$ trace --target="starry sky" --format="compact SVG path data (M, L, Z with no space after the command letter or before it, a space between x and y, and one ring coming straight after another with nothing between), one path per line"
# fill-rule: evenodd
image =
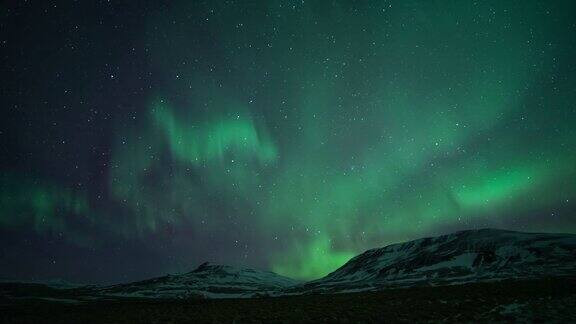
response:
M572 1L438 1L108 1L3 1L0 6L0 278L43 280L58 278L81 283L116 283L190 270L205 261L267 269L301 280L318 278L334 270L356 254L373 247L459 230L488 227L527 231L576 233L576 4Z

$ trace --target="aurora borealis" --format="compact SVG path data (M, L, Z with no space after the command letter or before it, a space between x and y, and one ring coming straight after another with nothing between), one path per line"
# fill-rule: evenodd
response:
M0 4L0 36L2 84L0 130L0 277L27 279L61 278L81 282L117 282L188 270L205 261L268 269L283 275L305 280L322 277L365 249L457 230L490 227L526 231L576 233L576 5L570 1L176 1L164 4L147 1L131 4L114 1L76 2Z

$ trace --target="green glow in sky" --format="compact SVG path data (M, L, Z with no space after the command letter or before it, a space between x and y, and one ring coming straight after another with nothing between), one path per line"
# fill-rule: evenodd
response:
M315 279L332 271L357 254L371 248L448 231L493 226L515 230L576 232L576 223L556 220L556 210L573 206L576 196L576 97L573 60L576 55L572 20L569 2L527 1L277 1L255 4L214 1L203 5L193 1L171 4L147 18L143 44L154 78L141 103L133 103L133 117L122 111L114 124L105 175L103 200L94 208L73 190L13 181L14 189L1 188L0 225L18 223L14 210L25 210L25 218L37 227L58 231L66 226L58 211L78 214L88 209L102 227L125 238L136 239L184 230L166 240L179 246L189 265L197 256L221 258L217 261L260 266L297 279Z
M67 230L66 223L68 217L73 217L84 218L89 209L86 198L81 194L68 189L41 182L37 180L25 179L9 174L4 174L0 178L3 184L0 190L0 226L23 226L27 224L32 224L33 228L38 232L44 233L48 232L53 233L63 232Z
M276 157L276 150L267 133L258 133L252 120L238 115L227 118L216 119L212 122L199 125L192 124L188 125L179 122L170 110L162 104L154 105L153 114L154 120L160 130L165 136L171 151L181 160L197 165L205 163L222 163L225 157L229 157L231 162L235 158L241 161L252 158L262 162L273 162Z
M188 105L169 104L163 100L151 103L149 119L126 137L136 141L129 150L119 149L111 186L118 199L124 199L152 230L160 220L176 222L185 218L200 227L199 219L223 217L207 211L216 195L228 204L248 206L250 211L227 210L264 236L280 236L278 245L268 258L270 267L281 274L306 279L323 276L363 250L438 230L444 227L495 226L524 206L541 207L560 201L557 197L539 194L567 176L574 176L575 154L565 146L575 140L573 131L562 136L551 135L552 127L561 133L572 126L553 111L544 125L539 119L544 108L526 108L530 88L540 83L538 70L552 69L554 50L546 45L555 28L551 21L542 21L537 11L496 4L475 4L482 7L471 11L467 2L452 2L452 10L443 10L425 2L404 2L356 15L344 3L320 10L313 5L299 6L299 14L270 17L271 33L261 33L260 45L249 46L245 37L262 27L245 20L243 29L223 30L217 36L222 51L233 53L218 74L180 68L179 62L204 58L194 55L194 43L154 41L153 59L166 71L177 71L182 85L193 85ZM160 17L157 23L176 39L185 39L188 29L176 29ZM556 106L568 105L575 95L565 93ZM538 23L536 35L518 21ZM537 140L526 139L537 130L541 133ZM178 82L165 92L180 91ZM501 13L493 17L490 10L494 7ZM473 17L478 10L486 15Z
M277 273L286 274L298 278L318 278L325 275L327 269L336 269L356 255L352 252L340 251L335 251L330 245L330 239L324 235L320 235L303 245L296 244L292 251L293 255L281 255L274 263L272 270Z

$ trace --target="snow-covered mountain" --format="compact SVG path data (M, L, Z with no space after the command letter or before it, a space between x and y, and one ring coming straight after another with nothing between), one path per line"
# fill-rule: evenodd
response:
M375 290L387 287L397 287L421 285L440 285L508 279L522 279L569 275L576 275L576 235L568 234L551 234L529 233L489 229L463 231L432 238L426 238L369 250L355 257L340 268L323 278L305 284L291 291L320 292L334 292Z
M38 284L9 282L0 283L0 298L35 298L76 302L114 298L245 298L265 296L295 295L313 293L331 293L376 290L392 287L406 287L428 285L433 286L512 279L534 279L557 276L576 276L576 234L549 234L527 233L489 229L463 231L432 238L425 238L366 251L325 277L311 282L303 283L266 271L205 263L194 270L183 274L171 275L130 283L108 286L92 286L70 287L63 285Z
M298 284L298 281L270 272L208 263L204 263L191 272L177 275L171 275L130 283L98 288L98 295L121 297L173 298L241 298L276 295L283 289Z

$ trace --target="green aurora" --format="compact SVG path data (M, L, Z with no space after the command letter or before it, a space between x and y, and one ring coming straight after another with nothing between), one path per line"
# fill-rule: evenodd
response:
M6 192L1 192L2 205L13 211L27 203L34 226L65 229L64 220L53 211L56 205L74 214L90 213L95 223L120 236L133 239L144 238L169 224L190 227L237 240L230 232L239 231L269 246L264 255L248 256L280 274L301 279L316 279L336 269L355 255L367 249L445 231L475 227L504 227L517 230L576 232L576 222L558 222L546 216L525 222L533 213L543 213L571 204L576 198L576 122L573 57L576 53L573 34L563 31L571 22L570 2L512 1L465 1L299 2L267 1L258 5L215 3L198 14L202 19L188 19L186 14L199 8L185 1L148 19L146 35L151 65L164 80L155 90L135 122L115 127L108 178L110 204L121 210L122 222L115 222L111 209L91 205L65 189L20 184L9 203ZM0 214L0 226L12 225L11 212ZM37 219L52 219L52 225L45 225Z

